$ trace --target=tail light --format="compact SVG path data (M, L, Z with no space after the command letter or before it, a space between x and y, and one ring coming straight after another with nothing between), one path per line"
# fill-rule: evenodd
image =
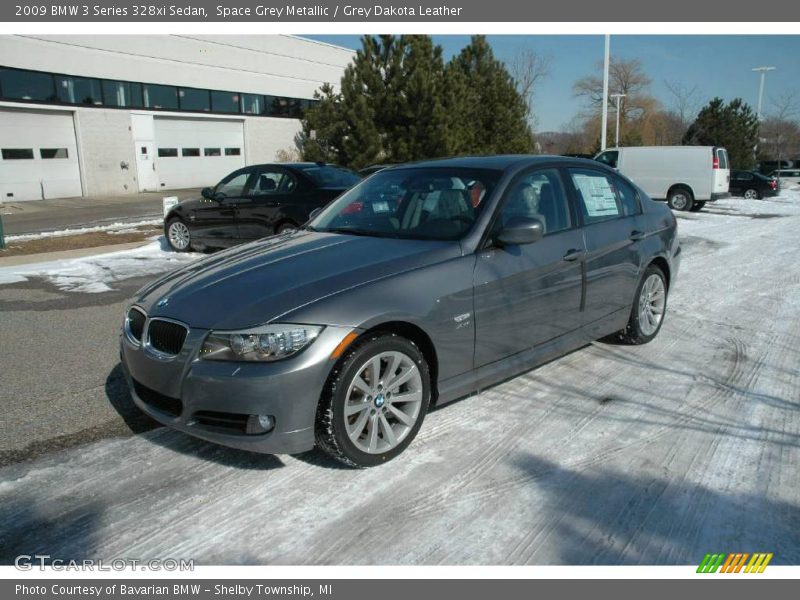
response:
M775 180L770 180L769 184L770 186L773 190L777 189L777 181Z
M719 169L719 158L717 154L715 152L713 155L713 169Z

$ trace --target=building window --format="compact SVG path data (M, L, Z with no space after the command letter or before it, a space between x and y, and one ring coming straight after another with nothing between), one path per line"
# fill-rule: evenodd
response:
M178 93L181 110L186 110L202 112L206 112L210 111L209 91L205 90L190 88L180 88Z
M128 107L143 108L142 89L142 84L119 81L102 80L102 85L104 104L108 106L121 108Z
M34 159L34 154L33 149L23 149L15 148L7 149L5 148L0 151L4 160L17 160Z
M158 157L162 158L173 157L178 157L178 152L177 148L158 148Z
M183 148L182 151L182 156L185 157L199 157L200 155L200 149L198 148Z
M207 156L221 156L221 149L219 148L205 148L204 151L204 155Z
M215 90L92 78L0 67L0 98L8 100L43 102L58 104L173 110L227 114L237 114L260 115L287 118L301 118L309 107L316 105L318 101L314 100Z
M264 98L262 95L254 94L241 94L241 111L246 114L261 115L264 111Z
M231 147L229 148L225 148L225 156L238 156L241 154L240 149L241 148L235 147Z
M150 84L143 84L143 104L145 108L164 109L178 109L178 103L177 88L170 86Z
M214 112L229 113L239 113L240 109L240 99L238 93L219 91L212 91L211 94L212 109Z
M289 117L290 115L289 99L285 97L265 96L265 114L269 116L280 117Z
M54 79L51 74L4 68L0 68L0 95L5 98L19 100L54 102L57 100L54 85Z
M99 80L81 77L63 76L56 76L56 89L59 100L64 103L71 104L102 105L102 92Z
M41 159L64 159L68 158L68 148L42 148L39 150Z

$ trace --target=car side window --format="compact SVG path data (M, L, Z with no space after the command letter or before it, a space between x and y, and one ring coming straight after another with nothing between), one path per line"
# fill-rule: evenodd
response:
M217 186L215 190L215 194L221 194L227 197L235 197L243 195L244 190L251 173L250 171L241 171L239 172L235 172L223 179Z
M586 225L609 220L629 216L638 212L638 207L631 213L614 178L602 172L589 169L569 169L570 176L579 200L579 206Z
M624 216L630 216L640 214L641 210L638 195L634 188L624 180L618 177L613 178L622 205Z
M296 184L296 180L285 171L278 169L265 169L257 172L250 194L253 196L265 196L279 194L291 193Z
M596 157L596 160L613 168L617 167L619 151L606 151Z
M558 172L554 169L538 170L523 176L513 184L505 199L500 215L500 222L504 225L514 218L537 218L543 223L545 235L571 228L571 221L565 192Z

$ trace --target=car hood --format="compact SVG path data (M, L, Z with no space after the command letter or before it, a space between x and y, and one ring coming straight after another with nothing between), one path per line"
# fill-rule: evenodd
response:
M400 273L434 264L461 255L459 242L418 241L301 231L271 237L215 254L165 276L140 290L134 302L145 309L149 315L177 319L193 327L208 329L236 329L258 325L278 319L281 315L334 294Z

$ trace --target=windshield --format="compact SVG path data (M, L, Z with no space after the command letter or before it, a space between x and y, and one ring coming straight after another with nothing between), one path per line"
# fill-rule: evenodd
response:
M493 170L457 168L410 168L380 171L345 193L323 210L308 226L311 230L383 237L440 240L458 240L468 232L483 209L502 172Z
M303 168L303 172L309 176L319 187L328 188L347 188L352 186L362 179L355 173L346 169L329 165L315 165Z

